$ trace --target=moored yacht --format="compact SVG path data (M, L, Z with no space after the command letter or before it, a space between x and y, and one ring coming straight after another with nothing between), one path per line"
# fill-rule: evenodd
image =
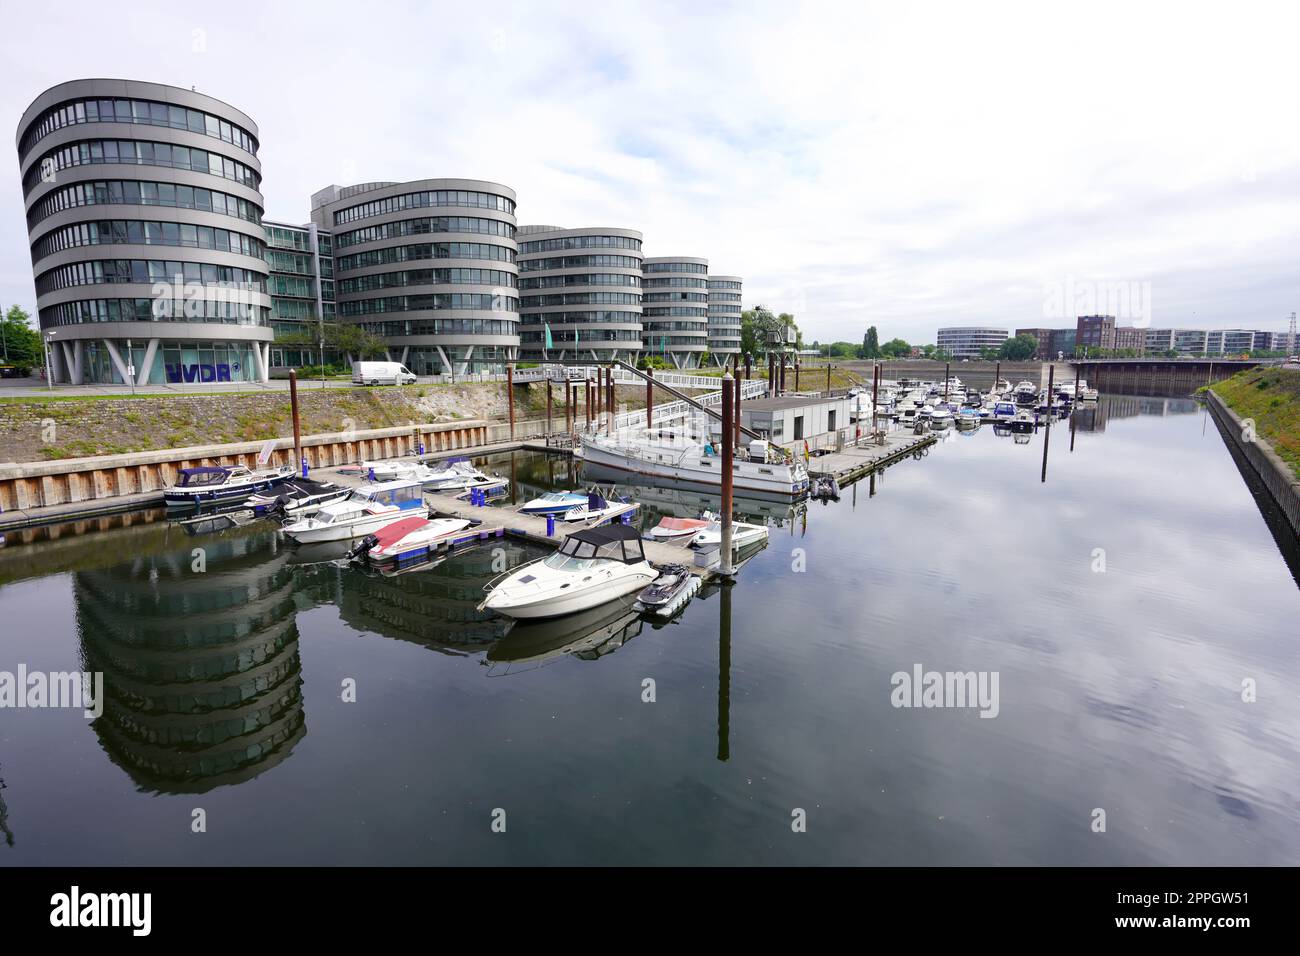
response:
M212 503L231 504L244 501L256 493L273 487L292 477L296 473L290 466L254 471L244 466L202 466L178 470L178 482L164 491L164 500L167 505L199 505Z
M655 428L648 432L644 429L623 429L611 435L583 435L580 453L583 461L622 471L709 485L720 486L722 457L707 440L700 440L684 431ZM765 441L753 441L749 446L747 455L737 453L734 459L734 489L738 492L762 493L791 497L804 495L810 486L805 463L794 455Z
M513 570L501 580L487 585L488 595L477 607L520 619L553 617L589 609L643 589L659 575L646 559L638 533L628 525L612 524L577 531L569 534L559 549L547 557Z
M424 507L422 491L419 481L389 481L355 489L348 498L324 505L312 516L303 518L284 527L285 534L301 543L328 541L344 541L362 538L401 518L422 512Z
M396 520L364 538L348 555L356 560L361 560L378 567L391 567L428 559L441 546L471 524L467 519L440 518L432 519L419 516L411 516Z

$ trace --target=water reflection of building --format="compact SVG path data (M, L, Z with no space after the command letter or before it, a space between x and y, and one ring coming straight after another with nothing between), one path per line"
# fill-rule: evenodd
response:
M502 539L483 543L430 566L417 568L393 576L352 570L342 571L346 578L336 595L340 618L353 628L416 643L448 653L466 653L484 648L502 636L509 627L509 621L476 607L484 598L484 585L501 572L541 555L513 541Z
M293 575L282 542L273 531L185 539L186 549L146 553L107 569L76 572L72 580L77 622L87 670L105 674L105 709L93 725L106 751L142 788L163 792L200 792L251 778L282 761L305 732ZM204 548L205 571L195 571L193 548Z
M1083 432L1104 432L1109 420L1143 416L1163 416L1195 413L1199 407L1194 399L1174 397L1169 398L1161 397L1108 394L1100 397L1097 403L1080 403L1074 411L1074 427Z

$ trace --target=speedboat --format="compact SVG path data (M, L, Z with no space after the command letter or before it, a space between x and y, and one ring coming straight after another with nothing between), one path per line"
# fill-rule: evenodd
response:
M163 491L166 505L197 505L213 503L230 504L244 501L254 494L271 488L292 477L296 471L290 466L254 471L244 466L202 466L178 470L179 482Z
M469 520L446 518L431 519L418 516L412 516L397 520L368 535L350 553L348 557L381 567L390 567L428 559L445 543L471 524Z
M930 417L930 423L932 428L945 428L952 424L954 419L953 413L946 406L935 407L931 412Z
M1016 417L1017 411L1016 404L1012 401L1004 401L995 402L993 413L993 417L999 421L1009 421Z
M567 522L582 521L590 521L610 517L615 513L626 509L626 500L616 500L611 502L595 491L589 493L585 503L560 514L560 520Z
M979 409L972 407L963 407L955 418L955 422L959 428L967 428L977 426L980 422L981 418Z
M487 585L488 595L478 606L479 610L491 610L516 619L547 618L586 610L641 590L659 575L645 558L639 534L632 528L618 523L571 532L557 551L547 557L514 570L498 582Z
M739 549L768 537L768 530L766 526L732 521L732 549ZM691 539L690 547L696 549L721 544L722 534L721 518L714 518L706 528L700 531Z
M546 493L537 498L530 500L518 508L519 512L525 514L545 515L549 514L561 515L570 510L587 505L588 500L587 495L583 493L572 491L557 491Z
M467 459L455 459L445 463L445 467L426 466L426 475L422 478L425 490L433 492L466 491L474 489L484 490L490 494L502 491L509 487L509 480L499 475L490 475L477 468Z
M269 490L253 495L245 504L257 514L277 514L300 517L315 513L322 505L348 497L352 490L329 482L321 482L308 478L292 478Z
M702 579L681 564L663 566L658 578L640 593L636 602L633 606L636 611L663 617L669 617L688 602L690 598L702 586Z
M315 515L302 518L284 527L285 534L300 543L360 539L399 519L423 510L424 506L421 487L419 481L391 481L378 483L354 490L348 498L321 506Z
M1037 403L1039 388L1028 381L1021 381L1015 388L1013 394L1013 399L1018 406L1032 406Z
M656 540L673 540L691 536L708 527L709 523L715 516L709 512L705 512L700 519L683 518L667 516L662 518L658 524L647 532L647 537Z

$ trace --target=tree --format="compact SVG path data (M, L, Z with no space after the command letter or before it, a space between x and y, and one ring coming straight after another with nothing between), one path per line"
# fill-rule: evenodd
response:
M883 357L889 357L898 358L910 356L911 346L905 341L900 338L896 338L884 344L880 349Z
M998 353L999 359L1011 361L1024 361L1030 359L1037 352L1038 344L1037 340L1034 336L1022 333L1004 341Z
M336 320L328 320L321 325L316 318L309 318L303 322L300 330L278 333L276 339L277 344L319 348L322 334L326 349L365 359L386 355L385 341L359 324L341 323Z
M795 347L799 347L802 337L793 315L786 313L775 315L763 305L756 305L754 309L742 312L741 335L741 348L743 353L757 356L769 350L768 334L779 330L787 332L788 337L793 339Z
M877 359L881 357L881 351L879 345L877 328L874 325L869 327L864 337L862 358L867 359Z
M32 327L30 314L16 304L8 309L0 320L0 363L14 365L25 373L43 362L43 353L40 333Z

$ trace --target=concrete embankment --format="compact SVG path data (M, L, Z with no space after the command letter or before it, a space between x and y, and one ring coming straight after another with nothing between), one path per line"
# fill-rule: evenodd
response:
M174 483L179 469L205 465L243 465L256 469L265 442L247 442L139 452L79 459L0 465L0 530L53 521L71 520L160 504L163 490ZM372 459L387 459L407 454L422 444L428 455L451 454L471 448L478 452L508 449L527 439L545 435L545 419L516 422L513 442L509 424L474 421L439 424L423 424L303 436L303 454L312 470ZM267 467L289 465L295 467L293 438L272 439Z
M1255 471L1297 535L1300 535L1300 481L1291 465L1282 459L1266 440L1259 436L1254 425L1249 425L1214 391L1210 390L1205 393L1208 406L1225 441L1238 450Z

